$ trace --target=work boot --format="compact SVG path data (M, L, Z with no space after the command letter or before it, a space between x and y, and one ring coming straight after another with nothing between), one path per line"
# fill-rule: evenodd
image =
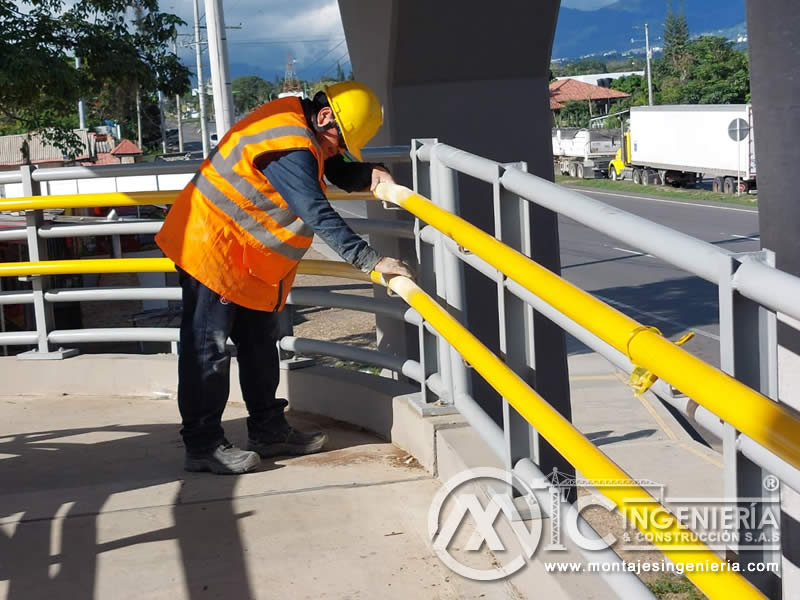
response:
M225 441L213 450L203 454L194 454L187 451L185 462L185 470L192 472L204 472L208 471L218 474L242 474L253 470L260 464L260 458L256 452L242 450Z
M294 456L310 454L318 452L323 448L328 438L327 434L323 432L302 432L295 429L283 421L265 431L253 432L249 435L248 449L257 453L263 458L285 455L290 455Z

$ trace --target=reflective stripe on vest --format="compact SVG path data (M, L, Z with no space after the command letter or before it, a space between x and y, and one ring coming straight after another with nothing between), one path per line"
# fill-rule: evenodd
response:
M279 205L246 178L235 172L234 167L243 160L246 147L257 146L265 141L294 136L305 138L321 155L321 149L312 131L306 127L294 125L282 125L244 136L236 140L227 158L220 152L222 144L215 149L205 167L193 178L193 183L204 197L218 208L244 230L266 247L293 261L299 261L310 245L313 231L289 209ZM243 206L231 199L208 178L212 171L253 207ZM302 247L288 243L286 239L295 236ZM254 212L264 213L258 219Z

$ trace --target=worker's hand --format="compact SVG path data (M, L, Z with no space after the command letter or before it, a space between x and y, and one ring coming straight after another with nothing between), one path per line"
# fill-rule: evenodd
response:
M404 262L398 259L389 257L382 257L373 270L384 275L393 276L403 276L413 279L414 276L408 265Z
M394 183L394 180L391 174L386 170L380 167L374 167L372 170L372 174L370 191L374 191L380 183Z

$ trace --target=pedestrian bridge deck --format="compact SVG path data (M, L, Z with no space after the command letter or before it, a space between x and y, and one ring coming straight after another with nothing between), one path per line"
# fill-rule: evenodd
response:
M323 427L331 434L327 452L312 456L264 461L258 472L234 478L183 472L175 402L168 399L64 396L0 398L0 422L5 423L0 449L0 598L230 598L445 598L492 597L490 589L454 576L433 554L425 535L427 509L440 483L405 452L353 426L315 416L292 416L297 427ZM244 443L246 410L241 403L228 404L225 429L231 441ZM505 583L495 587L503 597L515 597Z

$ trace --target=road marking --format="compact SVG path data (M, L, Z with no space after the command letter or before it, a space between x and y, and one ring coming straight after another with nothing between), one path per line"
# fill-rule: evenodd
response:
M585 187L580 188L574 187L569 187L569 189L586 193L606 195L627 198L672 204L684 205L705 208L751 213L757 215L759 211L756 209L737 208L724 206L717 206L681 201L677 201L648 197L598 191Z
M338 208L337 206L336 210L339 212L348 213L346 214L352 215L356 217L362 218L366 218L362 215L349 210L342 208Z
M646 399L645 394L641 394L638 398L643 406L670 440L674 441L678 440L677 436L657 412L653 406L650 403L648 399Z
M680 328L688 331L692 331L698 335L709 338L716 341L720 341L719 336L696 328L691 327L678 321L670 320L655 314L648 312L622 302L595 294L592 295L597 298L608 304L614 305L620 308L636 312L649 318L655 320L672 325L676 325Z
M609 374L605 375L586 375L570 376L569 379L571 381L589 381L612 380L616 380L617 376L613 374Z
M632 254L639 256L645 257L649 257L653 258L653 255L644 253L639 251L632 250L616 247L612 247L613 250L615 250Z

